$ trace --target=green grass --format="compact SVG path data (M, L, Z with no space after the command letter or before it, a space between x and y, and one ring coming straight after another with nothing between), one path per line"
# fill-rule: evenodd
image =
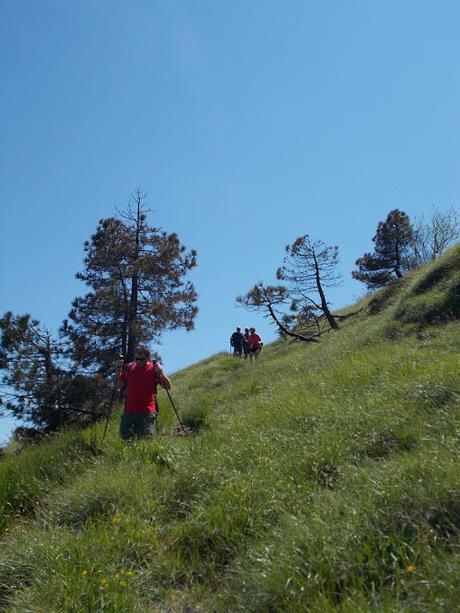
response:
M186 423L198 431L194 437L170 437L176 419L165 397L161 398L160 433L155 439L126 446L117 438L117 416L111 422L106 443L101 442L103 424L82 433L67 433L47 444L0 462L2 549L0 556L0 607L7 611L255 611L448 611L460 608L459 574L460 478L458 455L460 432L460 334L458 322L458 278L460 247L456 247L440 260L361 302L364 310L313 346L282 340L264 348L260 361L252 364L219 354L174 375L173 397Z

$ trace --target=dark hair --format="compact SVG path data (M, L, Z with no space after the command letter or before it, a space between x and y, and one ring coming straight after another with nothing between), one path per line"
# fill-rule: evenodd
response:
M150 350L147 346L143 345L140 345L136 347L135 351L136 355L137 353L141 353L145 355L147 359L147 360L151 358Z

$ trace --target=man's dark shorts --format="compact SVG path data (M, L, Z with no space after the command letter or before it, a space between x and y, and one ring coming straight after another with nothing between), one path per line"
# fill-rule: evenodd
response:
M155 433L156 414L139 414L123 413L121 417L120 426L120 435L122 439L127 440L134 438L143 438L153 436Z

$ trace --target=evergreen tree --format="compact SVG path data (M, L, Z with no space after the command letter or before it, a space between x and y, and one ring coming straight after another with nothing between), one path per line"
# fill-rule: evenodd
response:
M308 234L298 238L290 245L286 245L286 254L283 265L277 272L277 279L288 282L290 295L297 307L305 313L310 312L312 308L325 316L331 328L337 329L339 327L335 316L331 313L324 289L339 286L342 276L337 272L338 258L338 246L328 246L321 240L313 240Z
M41 328L39 321L31 319L30 315L14 316L11 312L7 312L0 320L1 340L1 379L2 405L16 417L27 419L39 424L50 421L46 416L55 415L54 408L55 404L56 358L59 352L48 331ZM55 420L50 420L55 425Z
M340 328L337 322L340 317L331 313L325 292L326 288L337 286L341 278L337 271L338 257L338 247L328 246L320 240L314 241L307 234L296 239L291 245L287 245L283 266L277 270L277 279L286 281L287 285L265 286L260 282L248 291L246 295L237 297L237 302L249 309L262 312L273 321L282 336L290 336L306 342L314 341L327 330ZM283 312L289 304L290 313Z
M401 278L410 266L410 252L413 239L413 229L408 215L402 211L395 209L389 213L384 222L379 222L376 233L372 240L375 244L374 253L366 253L355 261L359 269L352 272L352 277L365 283L369 289L381 287L388 284L395 278Z
M92 290L86 295L75 299L69 316L70 322L66 321L62 330L72 339L79 362L88 367L97 365L100 372L107 372L112 368L114 357L120 353L129 361L133 359L135 347L138 343L159 342L162 332L179 328L192 329L197 311L196 302L197 296L193 283L184 281L184 277L196 264L196 254L194 250L187 252L175 233L169 234L147 223L147 211L144 204L146 196L138 189L130 201L127 211L117 216L101 220L94 235L85 244L86 257L84 271L77 274L77 278L85 282Z
M0 320L1 343L0 356L0 398L3 409L15 417L38 426L53 430L67 423L78 423L96 419L97 410L104 401L107 393L107 383L104 377L77 371L76 365L69 362L67 341L61 336L55 337L28 314L16 316L7 311Z
M315 337L320 335L321 331L316 328L312 333L312 319L307 320L304 313L297 313L298 308L295 302L290 299L288 289L284 286L265 286L260 282L252 287L244 296L238 296L236 300L239 304L250 310L263 313L267 318L268 316L277 327L279 335L283 337L289 336L302 341L309 342L317 341ZM291 314L285 313L283 310L287 302L291 302ZM304 324L306 329L300 330L298 326Z

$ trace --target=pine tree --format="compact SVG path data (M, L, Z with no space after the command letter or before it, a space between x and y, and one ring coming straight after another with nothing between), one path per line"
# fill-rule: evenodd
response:
M311 327L312 320L307 321L303 315L297 313L298 308L295 302L290 299L288 289L284 286L265 286L260 282L252 287L244 296L238 296L236 300L239 304L250 310L263 313L267 318L268 316L277 327L279 335L283 337L289 336L305 342L311 342L316 341L315 337L320 335L320 329L316 330L312 333ZM289 301L291 304L291 314L285 313L283 309ZM305 330L299 330L299 324L307 324Z
M113 364L114 357L120 353L129 361L133 359L135 347L140 343L158 342L163 332L179 328L192 329L197 312L196 302L197 296L193 283L184 280L184 276L196 265L196 251L187 252L175 233L169 234L147 223L147 210L145 206L145 195L138 189L130 201L127 211L115 217L100 220L95 234L85 244L86 257L84 271L77 274L77 278L85 282L92 290L86 295L75 299L69 316L70 322L65 322L64 331L72 340L79 355L79 359L84 366L96 365L101 372L109 371Z
M312 240L308 234L296 239L291 245L287 245L283 266L277 270L277 279L285 281L287 285L267 286L260 282L248 291L246 295L237 297L237 302L249 309L262 312L273 321L282 336L290 336L306 342L314 341L327 330L340 328L337 322L340 317L331 313L325 292L326 288L335 287L340 283L341 277L337 271L338 259L338 247L332 247L319 240ZM289 304L290 314L283 312Z
M86 373L68 358L74 352L69 350L68 340L61 335L54 336L36 320L31 318L30 314L16 316L7 311L0 320L0 399L3 410L21 420L52 431L66 424L80 424L95 420L102 409L107 396L108 384L107 379L99 374Z
M323 314L331 327L335 329L339 327L335 316L331 313L324 289L339 286L342 276L337 272L338 258L338 247L327 246L322 240L313 240L308 234L298 238L290 245L286 245L286 254L283 265L277 272L277 278L289 284L290 294L296 304L304 311L313 308Z
M16 417L27 419L39 424L51 422L55 425L56 381L57 377L56 358L59 352L48 330L42 329L39 322L28 315L14 316L11 312L7 312L0 320L1 340L1 379L2 403L7 410Z
M395 209L389 213L385 221L379 222L376 233L372 240L375 244L374 253L366 253L355 261L359 269L352 272L352 277L365 283L369 289L381 287L388 284L395 278L401 278L410 266L410 251L413 240L413 229L409 217L405 212Z

